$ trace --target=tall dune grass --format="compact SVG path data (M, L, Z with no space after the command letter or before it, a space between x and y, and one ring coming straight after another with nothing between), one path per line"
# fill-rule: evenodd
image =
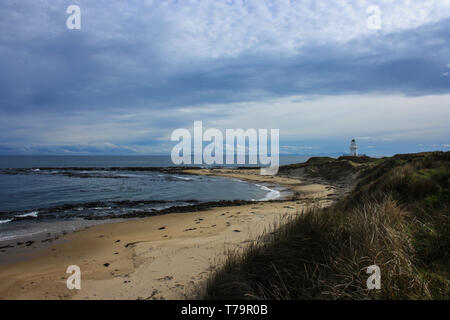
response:
M331 207L323 209L311 208L275 227L250 245L244 251L230 252L224 266L214 273L209 279L202 297L209 299L449 299L449 228L448 194L449 174L448 163L449 153L434 153L393 157L384 161L362 173L358 184L350 196ZM378 265L381 271L381 290L369 290L366 283L369 276L366 272L369 265Z

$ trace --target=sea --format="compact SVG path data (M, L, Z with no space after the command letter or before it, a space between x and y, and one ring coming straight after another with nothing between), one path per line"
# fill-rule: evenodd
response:
M249 182L230 178L180 174L176 172L159 169L173 166L170 156L0 156L0 242L23 238L34 235L73 231L88 226L113 218L127 217L143 213L156 214L162 210L176 206L187 206L200 203L227 200L270 200L279 198L283 191L281 187ZM308 157L301 156L280 156L280 165L307 161Z

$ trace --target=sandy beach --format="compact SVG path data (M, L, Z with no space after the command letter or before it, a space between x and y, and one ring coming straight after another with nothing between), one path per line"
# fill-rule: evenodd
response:
M302 210L313 204L323 206L331 204L338 192L334 187L324 184L304 181L299 178L275 176L261 176L258 169L251 170L225 169L190 169L184 173L189 174L222 176L255 182L282 186L293 194L286 199L275 201L261 201L239 206L211 208L203 211L174 213L99 225L63 236L55 243L29 250L26 258L19 262L0 265L0 299L182 299L195 296L195 292L201 289L203 282L214 269L220 266L228 250L235 250L244 247L285 216L300 214ZM78 265L81 270L81 290L69 290L66 285L67 274L66 270L69 265Z

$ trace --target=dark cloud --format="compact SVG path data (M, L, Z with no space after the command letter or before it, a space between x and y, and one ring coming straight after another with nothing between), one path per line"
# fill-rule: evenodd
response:
M450 93L450 77L443 76L450 61L450 18L401 31L360 36L348 41L310 41L292 51L242 50L237 53L212 56L194 55L192 45L179 45L177 35L178 29L171 27L170 17L158 16L158 12L151 15L152 21L148 22L149 17L142 14L139 6L133 7L122 1L110 12L98 5L84 3L82 31L65 30L65 15L61 15L70 1L60 1L43 9L42 1L28 2L9 1L1 4L2 17L0 24L3 30L0 39L0 113L10 116L28 115L23 119L32 119L32 114L49 113L69 118L81 112L93 112L99 119L102 114L154 111L158 123L149 119L148 123L156 127L180 126L195 116L179 118L161 116L162 112L181 107L204 106L296 96L363 94L371 93L386 94L396 93L412 96ZM1 133L3 142L20 136L19 130ZM16 124L16 129L27 124Z
M234 58L198 60L194 66L183 65L170 72L165 72L164 59L152 49L152 45L112 39L105 41L93 39L86 33L65 33L53 38L40 37L19 45L17 38L12 46L0 52L0 67L3 71L0 76L1 109L9 112L40 109L60 111L87 109L102 110L136 108L166 108L200 104L251 101L273 97L316 94L329 95L372 92L401 93L409 95L442 94L450 91L449 78L443 77L450 50L449 41L450 19L431 25L387 36L361 39L344 44L330 44L302 48L301 53L294 56L270 56L243 54Z

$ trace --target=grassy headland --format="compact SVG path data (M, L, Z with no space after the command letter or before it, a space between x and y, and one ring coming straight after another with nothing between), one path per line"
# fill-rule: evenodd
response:
M312 158L306 163L280 167L279 176L301 175L347 186L352 191L329 208L312 208L276 227L243 250L230 252L225 264L209 278L202 298L215 299L450 299L450 268L449 253L450 247L449 212L450 152L408 154L379 159L366 157ZM367 267L375 264L381 268L381 290L367 290Z

